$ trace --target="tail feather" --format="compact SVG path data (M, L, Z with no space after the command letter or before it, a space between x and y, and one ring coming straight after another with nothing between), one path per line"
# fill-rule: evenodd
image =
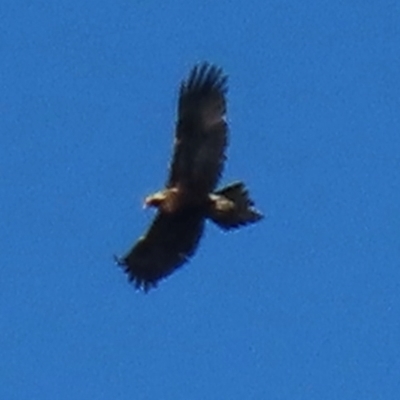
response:
M236 228L256 222L263 218L262 214L253 207L254 203L250 197L248 191L243 182L235 182L215 192L211 195L212 203L209 218L221 228L225 230L228 230Z

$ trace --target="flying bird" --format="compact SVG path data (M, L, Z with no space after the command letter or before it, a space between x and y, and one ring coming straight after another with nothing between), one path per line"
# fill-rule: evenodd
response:
M156 286L159 281L173 273L194 255L204 230L206 219L210 220L226 231L257 222L262 218L262 214L255 209L244 183L237 181L216 191L216 187L221 176L226 158L225 152L228 142L228 127L225 119L226 109L227 77L220 68L205 62L197 65L192 69L187 79L182 82L180 87L177 111L177 118L173 149L173 155L165 188L147 197L144 204L158 209L154 220L148 230L137 242L126 255L116 260L137 288L146 291Z

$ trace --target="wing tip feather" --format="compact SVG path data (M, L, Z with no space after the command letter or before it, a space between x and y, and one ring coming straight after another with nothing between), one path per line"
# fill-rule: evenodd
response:
M181 83L181 94L197 93L202 92L216 92L222 95L226 95L228 89L227 86L228 76L224 74L223 69L207 61L205 61L195 65L190 72L188 78Z

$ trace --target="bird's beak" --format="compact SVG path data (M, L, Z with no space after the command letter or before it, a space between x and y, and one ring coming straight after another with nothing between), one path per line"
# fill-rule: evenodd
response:
M143 209L145 209L149 208L149 199L150 198L146 197L143 203Z

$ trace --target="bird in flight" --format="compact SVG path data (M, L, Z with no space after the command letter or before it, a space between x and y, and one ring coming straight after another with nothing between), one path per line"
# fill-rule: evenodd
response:
M138 289L142 289L146 292L157 285L159 281L168 276L185 263L194 255L204 230L205 220L211 220L222 229L226 231L257 222L262 218L262 214L255 209L244 183L237 181L216 191L216 187L221 176L226 158L225 152L228 142L228 127L225 118L226 110L227 76L216 66L205 62L195 66L180 86L177 113L177 118L173 148L173 155L165 188L147 197L144 204L158 209L155 217L147 232L139 239L125 256L116 259L117 263L121 266Z

